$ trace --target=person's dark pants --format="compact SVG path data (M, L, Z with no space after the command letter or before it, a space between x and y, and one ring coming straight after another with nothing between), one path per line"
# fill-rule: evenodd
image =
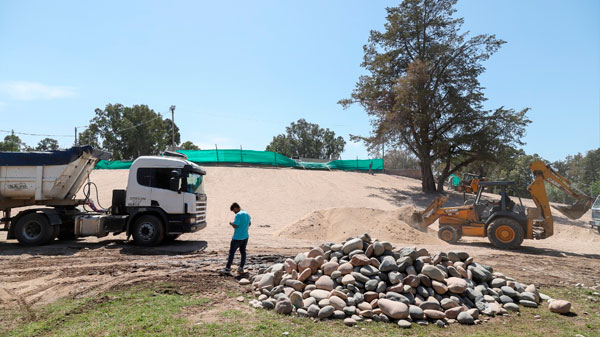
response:
M241 269L244 267L246 259L246 248L248 240L249 239L242 240L238 240L232 239L230 243L230 247L228 259L226 267L228 269L230 269L234 258L235 253L239 247L241 257L241 261L239 267Z

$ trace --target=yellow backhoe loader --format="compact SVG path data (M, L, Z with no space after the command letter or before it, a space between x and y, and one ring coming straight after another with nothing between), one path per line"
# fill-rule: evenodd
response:
M554 222L544 183L547 182L570 194L576 201L572 206L560 206L554 207L570 219L578 219L591 208L593 199L574 187L571 182L559 174L542 161L535 161L529 165L535 178L527 188L536 206L525 208L519 198L519 206L508 196L507 189L516 183L509 181L478 181L476 197L473 204L455 207L442 207L448 198L446 196L438 197L423 211L413 215L413 220L420 223L424 229L439 219L439 238L450 243L455 243L463 236L486 237L498 248L511 249L519 247L524 239L544 239L553 235ZM483 191L489 188L500 189L500 200L492 202L482 198Z

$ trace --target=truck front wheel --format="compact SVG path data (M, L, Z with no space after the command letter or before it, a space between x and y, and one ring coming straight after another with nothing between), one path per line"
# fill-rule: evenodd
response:
M162 223L157 217L150 215L144 215L137 219L134 224L133 229L133 238L136 244L143 246L154 246L158 245L163 242L164 236L164 228Z
M55 230L55 226L51 226L46 215L35 213L31 213L24 216L17 221L14 231L16 237L20 244L30 246L44 245L54 238Z

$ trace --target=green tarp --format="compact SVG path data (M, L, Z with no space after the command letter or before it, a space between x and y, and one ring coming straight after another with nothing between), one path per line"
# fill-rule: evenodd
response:
M373 171L381 171L383 168L383 159L349 160L335 160L327 163L309 162L297 162L281 154L267 151L242 150L232 149L224 149L222 150L183 150L177 151L188 156L188 160L198 164L217 163L260 165L265 165L281 167L290 167L308 169L333 170L349 170L368 171L371 163ZM129 169L133 161L110 161L102 160L96 165L96 169Z

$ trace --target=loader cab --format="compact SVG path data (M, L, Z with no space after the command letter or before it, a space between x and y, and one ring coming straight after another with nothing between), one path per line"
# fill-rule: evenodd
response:
M516 205L515 201L510 198L508 194L508 190L515 185L515 181L483 181L479 183L480 188L478 189L476 197L473 204L475 213L477 217L480 221L487 222L495 215L506 213L508 214L515 213L519 215L525 216L522 204L519 206ZM483 192L491 189L500 189L499 194L501 198L497 201L490 201L483 198Z

